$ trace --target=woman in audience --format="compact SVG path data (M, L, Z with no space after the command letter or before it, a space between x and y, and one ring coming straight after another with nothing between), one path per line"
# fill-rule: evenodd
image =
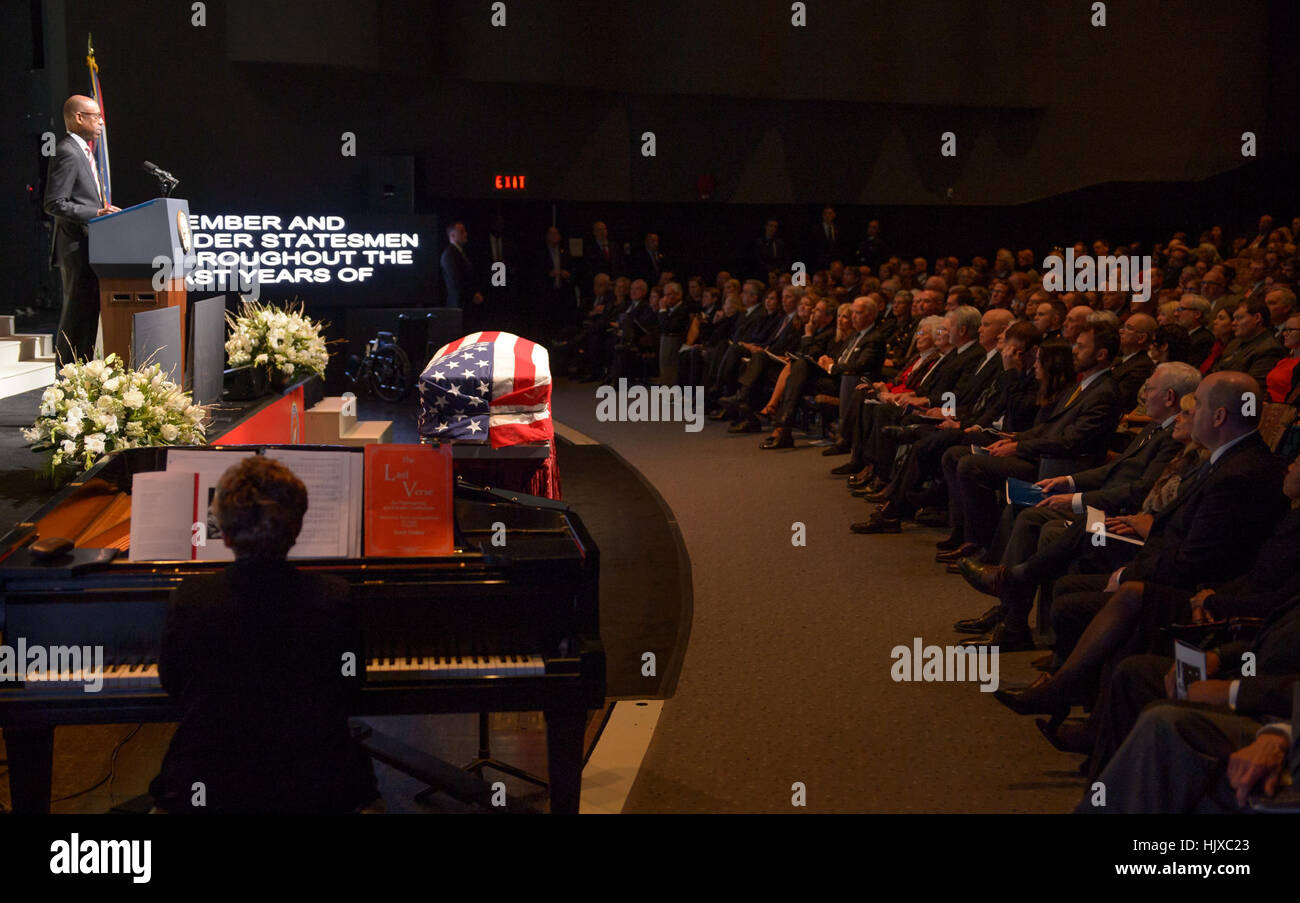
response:
M731 334L741 307L739 293L727 294L723 303L714 310L706 324L701 317L698 330L689 334L687 344L679 353L679 380L683 386L703 385L712 359L724 349Z
M1159 326L1154 334L1152 342L1148 352L1153 361L1158 365L1162 363L1173 362L1187 362L1190 349L1190 342L1186 328L1178 324L1171 324L1163 326Z
M1037 404L1039 409L1034 423L1041 422L1049 417L1057 402L1066 390L1072 390L1076 381L1071 343L1063 339L1054 338L1041 342L1034 364L1034 371L1038 384Z
M836 357L843 348L844 343L852 333L851 326L851 303L846 302L839 305L836 316L833 335L821 353ZM761 416L770 416L775 413L784 393L792 366L787 362L778 376L774 390L768 402L759 412ZM817 334L814 319L809 319L804 323L805 339L809 342L814 341Z
M1266 387L1271 401L1277 403L1287 403L1292 399L1300 385L1300 351L1300 314L1293 314L1283 324L1281 339L1288 353L1266 376Z
M1227 306L1221 306L1216 312L1211 323L1211 330L1214 334L1215 340L1207 356L1198 369L1203 375L1209 373L1211 369L1218 361L1227 345L1234 338L1234 325L1231 312Z

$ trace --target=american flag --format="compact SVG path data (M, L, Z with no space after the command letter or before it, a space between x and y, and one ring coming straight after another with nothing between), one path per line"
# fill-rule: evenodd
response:
M540 345L510 333L491 331L470 334L440 348L418 379L421 402L418 429L421 436L449 440L490 441L493 448L554 439L550 407L551 383L548 352Z

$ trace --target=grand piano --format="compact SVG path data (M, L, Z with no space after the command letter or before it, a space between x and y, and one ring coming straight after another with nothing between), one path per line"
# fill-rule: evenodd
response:
M480 712L504 711L543 711L546 721L549 793L552 812L577 812L587 714L605 703L605 672L598 617L598 549L577 515L560 502L457 482L455 493L455 551L448 556L418 558L292 558L294 566L343 578L351 584L365 635L366 677L355 716ZM177 721L179 711L160 686L157 669L160 639L171 591L188 575L221 569L224 561L133 561L102 547L124 547L129 536L129 497L133 473L165 469L168 448L139 448L114 453L58 492L44 507L0 539L0 631L7 646L103 646L103 688L88 694L76 673L53 674L40 681L0 682L0 726L6 743L12 803L16 812L48 812L54 728L60 725ZM78 548L53 561L41 561L29 548L34 539L57 536L77 540ZM496 523L505 523L509 544L495 548L490 540ZM223 446L248 451L278 446Z

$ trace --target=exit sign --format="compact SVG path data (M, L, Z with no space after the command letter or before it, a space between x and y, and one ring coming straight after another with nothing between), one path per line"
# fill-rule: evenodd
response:
M525 182L526 176L522 174L506 175L508 174L496 174L494 177L494 187L498 190L525 190L526 187Z

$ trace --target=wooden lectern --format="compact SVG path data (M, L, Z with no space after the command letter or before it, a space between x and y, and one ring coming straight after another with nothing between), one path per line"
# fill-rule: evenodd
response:
M104 357L116 352L129 368L143 364L131 360L133 314L174 305L179 309L182 375L177 382L181 385L189 368L187 332L187 296L184 277L192 270L195 260L190 234L188 202L180 199L157 199L89 220L89 257L99 280ZM171 262L171 278L161 282L162 289L155 287L156 260L160 256Z

